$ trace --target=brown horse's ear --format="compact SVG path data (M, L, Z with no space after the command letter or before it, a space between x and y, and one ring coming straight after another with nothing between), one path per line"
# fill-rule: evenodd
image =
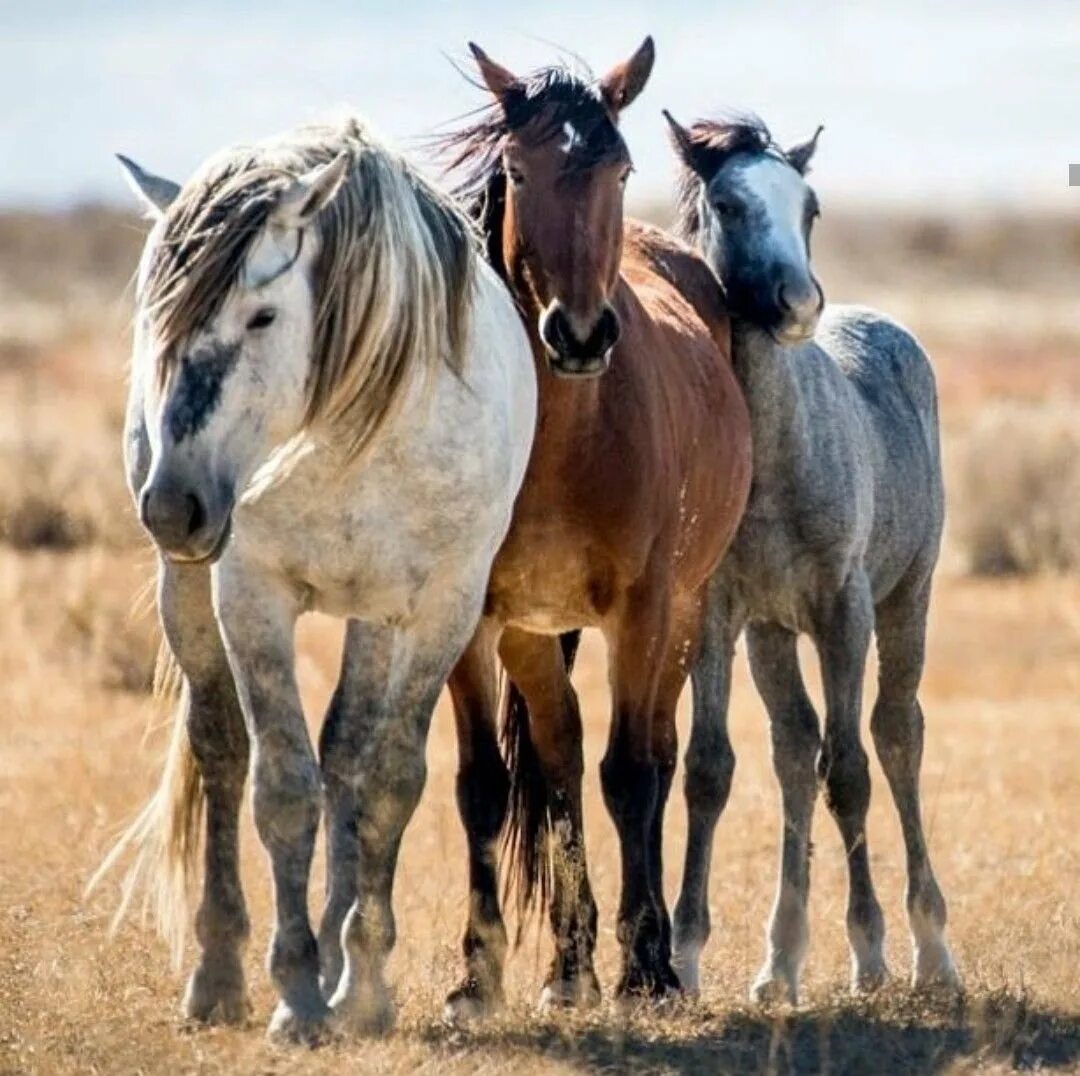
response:
M819 136L824 129L824 125L819 125L813 136L809 139L794 146L785 152L785 156L790 164L802 175L806 174L811 159L815 152Z
M484 82L494 96L501 99L511 86L518 81L515 75L506 68L495 62L475 43L469 41L469 48L475 59Z
M599 83L600 92L606 105L612 114L616 115L636 98L645 86L651 72L655 58L655 50L653 40L649 35L630 59L615 66Z

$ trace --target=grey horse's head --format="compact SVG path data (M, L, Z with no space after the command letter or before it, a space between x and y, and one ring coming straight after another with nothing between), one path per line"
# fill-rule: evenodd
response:
M779 343L799 343L813 335L825 298L810 265L810 238L813 222L819 215L818 200L805 178L821 128L806 142L787 150L780 149L759 119L745 119L729 122L700 121L684 129L665 111L675 148L683 166L679 195L679 224L684 235L700 249L725 285L733 313L768 331Z

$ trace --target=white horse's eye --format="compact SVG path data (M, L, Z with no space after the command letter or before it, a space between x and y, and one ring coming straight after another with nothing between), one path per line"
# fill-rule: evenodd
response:
M272 324L276 317L276 310L269 307L265 307L258 310L247 322L246 329L252 331L263 329Z

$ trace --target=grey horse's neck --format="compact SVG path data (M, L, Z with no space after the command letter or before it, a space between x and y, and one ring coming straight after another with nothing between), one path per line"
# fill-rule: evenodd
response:
M756 470L760 476L762 467L767 465L774 452L790 437L800 437L804 418L796 373L792 364L793 350L778 345L767 332L741 319L734 319L732 325L733 361L736 376L743 390L750 413Z

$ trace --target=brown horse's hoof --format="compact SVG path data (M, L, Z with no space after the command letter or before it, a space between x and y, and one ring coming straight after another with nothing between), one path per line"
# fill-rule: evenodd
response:
M598 980L594 972L590 970L568 977L553 977L543 986L538 1003L538 1010L545 1012L558 1009L587 1009L596 1007L601 1002L601 992Z
M480 1021L490 1016L502 1006L503 998L501 989L486 989L476 977L469 976L447 996L443 1010L443 1021L452 1024L465 1024Z
M616 998L621 1004L632 1006L639 1003L662 1004L685 995L678 977L667 960L659 960L651 968L635 960L624 972L616 989Z
M186 988L182 1006L182 1014L185 1020L202 1025L241 1025L247 1022L251 1014L251 1006L246 994L243 972L238 963L235 967L208 967L201 964L193 971Z

